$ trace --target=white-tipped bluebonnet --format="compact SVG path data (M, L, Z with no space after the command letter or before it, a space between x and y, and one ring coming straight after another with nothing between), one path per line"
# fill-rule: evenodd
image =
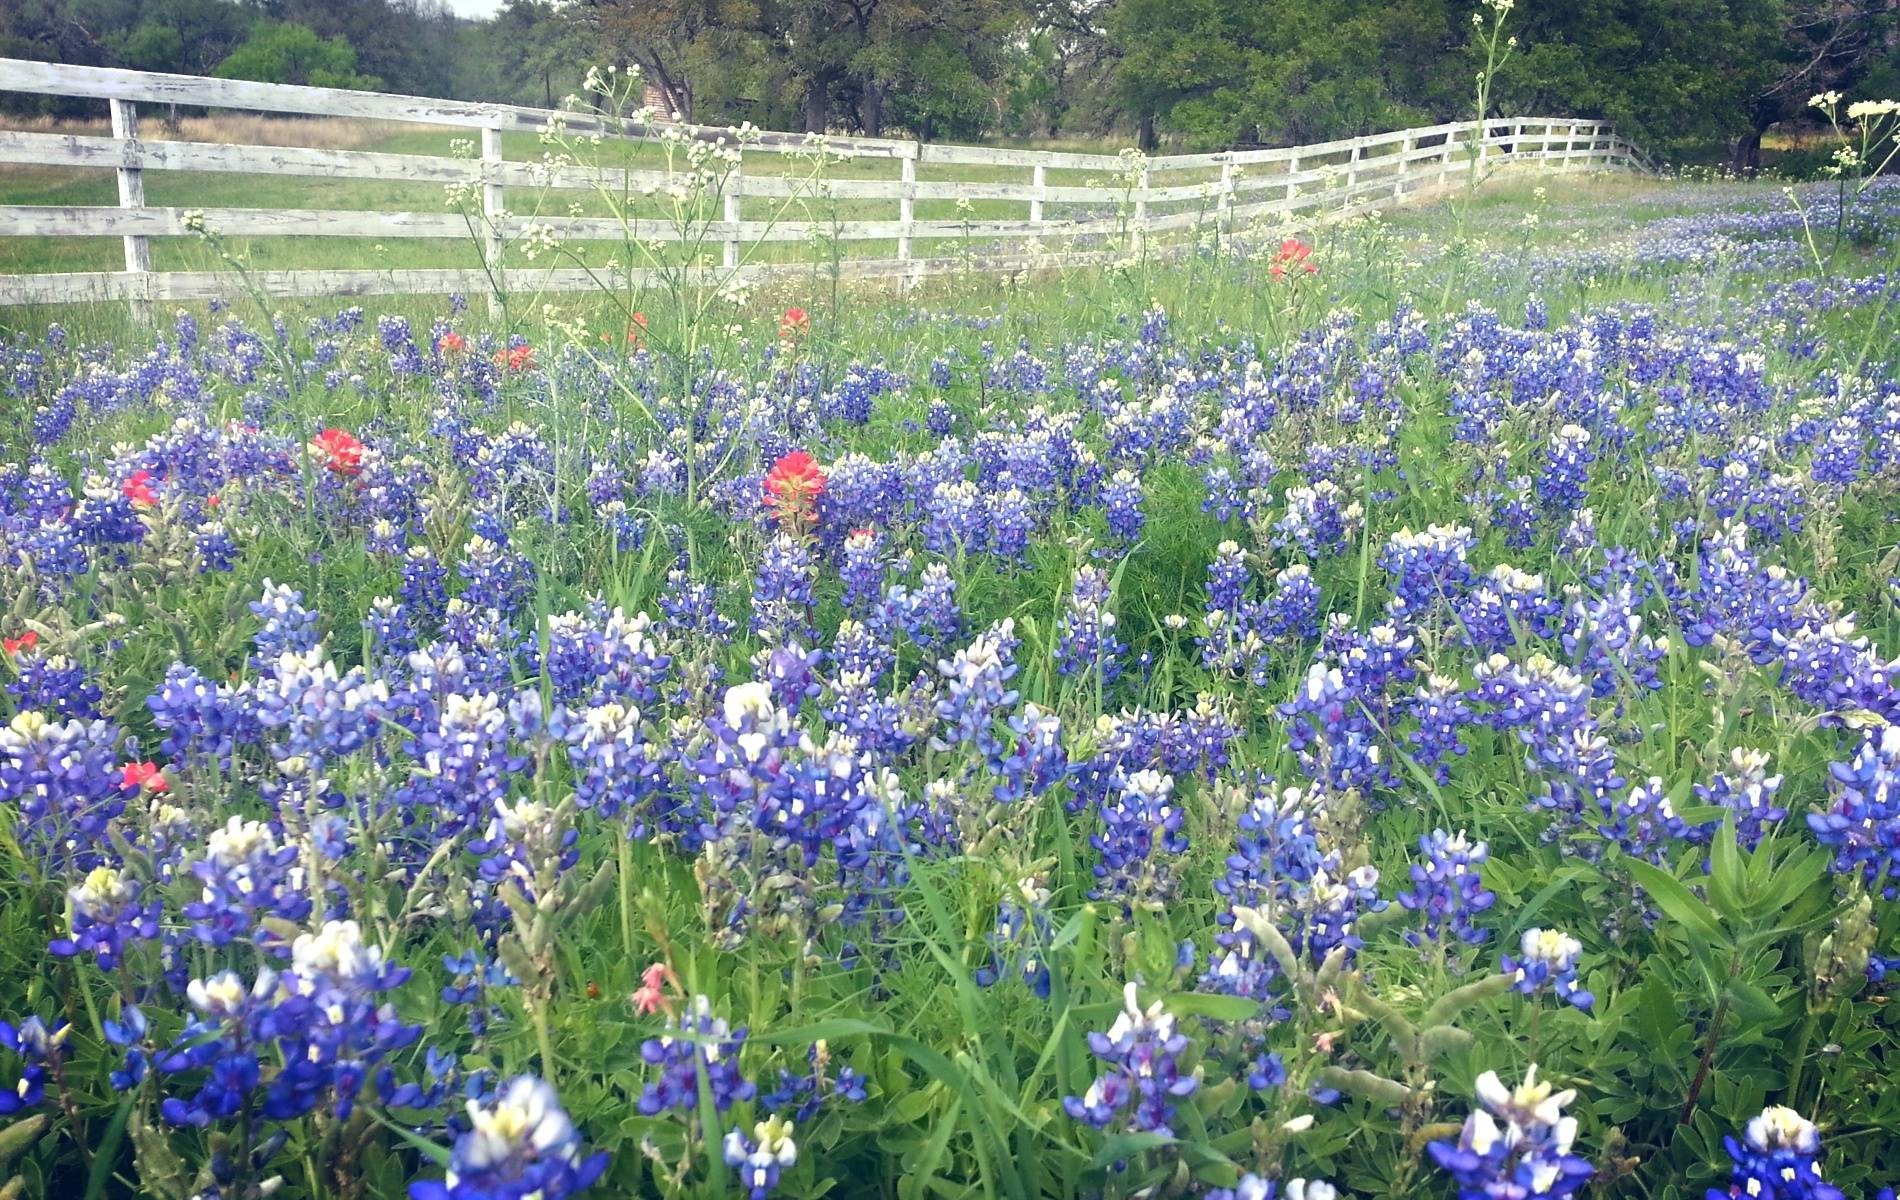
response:
M1582 988L1576 975L1583 948L1580 942L1559 930L1532 928L1522 934L1519 955L1502 955L1499 970L1513 977L1515 990L1525 995L1536 997L1548 992L1581 1009L1588 1010L1594 1005L1594 995Z
M1496 900L1496 894L1483 888L1481 870L1488 857L1488 845L1481 841L1472 843L1462 831L1453 836L1440 829L1418 839L1423 860L1412 865L1409 870L1412 886L1398 893L1397 900L1404 909L1422 914L1424 931L1407 934L1416 943L1421 940L1439 941L1448 936L1473 945L1484 940L1488 932L1475 926L1474 919L1490 909Z
M1819 842L1834 852L1833 873L1855 877L1890 901L1900 895L1900 726L1889 725L1867 733L1853 760L1830 764L1834 802L1824 811L1807 813L1807 822Z
M774 1116L755 1125L753 1135L749 1138L738 1128L729 1129L724 1142L723 1152L726 1163L737 1170L740 1184L749 1200L764 1200L778 1185L782 1172L796 1163L797 1147L793 1137L793 1122Z
M407 1192L411 1200L563 1200L590 1187L604 1172L609 1160L605 1152L587 1155L581 1138L551 1085L536 1077L523 1075L510 1080L488 1098L468 1101L466 1128L452 1146L446 1180L412 1182Z
M64 958L83 953L93 953L103 971L114 971L129 942L157 940L162 906L158 900L145 898L143 881L128 877L117 868L102 865L91 869L79 885L67 891L70 937L52 940L49 951Z
M1177 1031L1175 1019L1158 1000L1144 1009L1139 1003L1136 983L1125 984L1123 1009L1107 1033L1091 1032L1086 1041L1104 1069L1082 1096L1065 1096L1062 1106L1072 1119L1099 1128L1171 1134L1177 1101L1198 1089L1200 1072L1183 1073L1181 1057L1190 1048L1190 1039Z
M1093 868L1096 884L1090 891L1091 898L1118 898L1126 908L1160 904L1173 897L1178 859L1188 850L1183 811L1173 796L1174 778L1156 770L1142 770L1120 778L1112 794L1100 804L1102 831L1089 839L1101 858Z
M1101 500L1110 535L1125 544L1135 542L1140 538L1146 519L1142 506L1146 496L1140 479L1134 472L1124 468L1117 471L1103 488Z
M1723 1143L1732 1161L1728 1187L1708 1189L1705 1200L1845 1200L1842 1191L1824 1179L1820 1163L1823 1151L1817 1127L1792 1108L1776 1105L1768 1107L1747 1122L1742 1140L1727 1134Z
M1558 1091L1536 1079L1537 1067L1529 1066L1523 1083L1513 1090L1505 1087L1495 1072L1485 1072L1475 1083L1480 1106L1467 1119L1456 1142L1436 1141L1427 1146L1432 1160L1457 1183L1459 1200L1560 1200L1575 1195L1595 1171L1587 1160L1573 1152L1578 1121L1562 1112L1575 1095L1574 1091Z
M1069 600L1059 621L1056 660L1059 673L1066 676L1097 677L1103 685L1111 684L1121 673L1120 658L1127 646L1115 635L1116 615L1107 608L1110 592L1110 582L1107 573L1096 567L1085 565L1077 570Z
M54 722L38 711L21 712L0 729L0 802L14 804L17 817L15 836L39 874L51 878L101 865L108 823L123 810L127 797L117 763L118 729L102 720Z
M702 1080L717 1112L726 1112L733 1104L753 1099L757 1087L743 1075L737 1058L747 1036L746 1028L731 1029L725 1020L713 1015L709 998L696 995L683 1013L666 1021L667 1032L642 1043L641 1052L644 1061L659 1070L656 1078L647 1083L638 1102L639 1112L651 1116L670 1110L697 1111Z

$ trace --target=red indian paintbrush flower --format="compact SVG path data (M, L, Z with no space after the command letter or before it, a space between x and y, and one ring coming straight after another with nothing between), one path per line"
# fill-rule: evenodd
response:
M156 762L146 761L144 762L128 762L122 766L122 789L127 791L142 790L154 793L169 791L169 784Z
M365 445L350 433L339 428L327 428L315 437L310 444L312 451L321 456L327 469L339 475L352 476L359 474Z
M534 368L533 347L525 344L510 347L504 351L496 351L493 360L496 366L504 366L509 370L516 373L524 373Z
M39 641L39 635L36 630L28 629L17 636L9 638L0 638L0 647L9 656L17 656L21 651L34 649Z
M796 532L807 527L816 520L816 502L826 486L826 474L807 451L801 449L790 452L776 461L764 479L764 504L772 510L781 527Z
M155 477L153 471L146 469L140 469L132 473L122 484L122 492L135 507L144 508L156 507L159 502L159 496L152 485Z
M1306 274L1315 274L1318 270L1317 265L1310 261L1311 247L1298 238L1288 237L1282 243L1269 269L1270 276L1276 279L1283 278L1289 270L1296 269Z
M447 332L437 341L437 350L442 353L457 353L466 349L466 340L464 336L455 332Z
M779 337L785 340L795 340L809 333L810 329L810 319L804 308L795 306L786 309L782 315L779 326Z

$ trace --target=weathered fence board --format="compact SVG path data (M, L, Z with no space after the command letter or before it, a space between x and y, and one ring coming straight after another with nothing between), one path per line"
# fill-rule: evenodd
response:
M753 262L747 246L829 239L896 257L847 257L837 265L847 277L911 280L958 270L1010 272L1100 262L1143 251L1151 236L1209 227L1231 234L1246 221L1355 212L1445 189L1467 154L1478 153L1486 168L1515 163L1558 171L1592 167L1651 170L1647 158L1602 121L1539 117L1443 124L1302 146L1145 157L940 145L890 139L823 138L823 158L882 160L895 178L833 178L824 173L811 137L770 132L740 144L742 164L719 186L716 209L684 230L660 218L571 215L572 192L591 192L627 213L674 182L663 169L506 159L503 135L560 128L638 143L679 135L734 144L734 131L704 126L635 124L584 113L0 59L0 89L107 101L112 136L0 131L0 164L94 168L115 174L118 206L0 206L0 237L119 237L124 244L126 270L0 277L0 305L129 300L142 313L155 301L206 300L230 291L231 277L217 272L152 270L152 239L190 236L197 219L227 236L457 240L479 247L482 268L354 269L250 272L246 283L272 296L485 292L499 279L510 293L591 289L598 272L574 267L502 268L510 242L529 236L583 242L693 243L719 260L682 268L723 282L811 264ZM137 105L181 105L380 120L478 131L479 158L146 139L140 136ZM146 171L260 175L472 187L470 211L369 211L148 205ZM959 166L1025 170L1022 181L926 178L927 172ZM940 215L948 202L1014 207L1014 215ZM756 153L811 156L746 170L743 159ZM882 208L885 214L840 219L840 202ZM955 256L922 256L919 244L965 243ZM612 279L646 278L621 266ZM941 206L920 218L918 204Z

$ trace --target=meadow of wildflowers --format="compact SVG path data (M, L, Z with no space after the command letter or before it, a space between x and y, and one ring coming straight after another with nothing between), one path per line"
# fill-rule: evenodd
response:
M0 1197L320 1198L925 1197L1869 1197L1900 1181L1900 1038L1888 1006L1900 948L1900 235L1900 190L1646 185L1603 202L1506 189L1448 227L1439 220L1208 241L1186 257L1005 291L980 283L912 303L771 301L683 351L657 304L620 338L564 339L576 319L497 332L467 311L181 312L154 335L35 327L0 343L0 1173Z

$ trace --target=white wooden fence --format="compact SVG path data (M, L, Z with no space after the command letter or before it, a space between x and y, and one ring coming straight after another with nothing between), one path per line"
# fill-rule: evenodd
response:
M223 235L470 240L470 221L462 212L157 207L145 203L144 170L479 186L483 268L265 270L251 274L250 285L283 296L492 292L496 273L507 293L592 289L598 275L576 267L501 264L505 246L535 227L569 241L618 241L628 233L622 221L595 216L517 216L505 204L519 189L592 190L602 181L602 169L504 158L504 133L542 133L556 114L541 109L0 59L0 90L108 101L111 137L0 130L0 163L90 167L117 173L117 207L0 205L0 237L122 237L125 270L0 276L0 306L126 300L143 310L153 301L200 300L229 294L234 282L224 271L154 271L150 239L190 236L189 211ZM850 137L828 138L827 156L894 163L893 179L825 178L819 195L792 173L740 169L724 184L720 215L693 235L722 249L710 272L760 273L794 264L754 262L751 247L822 236L866 252L840 261L844 275L912 280L931 273L970 269L1007 271L1120 256L1130 241L1214 227L1229 232L1262 216L1301 221L1402 202L1458 183L1474 145L1488 166L1521 163L1561 171L1650 168L1644 155L1602 122L1559 117L1450 123L1306 146L1143 158L974 147ZM382 120L480 131L480 158L140 139L139 105L185 106ZM567 132L656 141L667 127L703 140L729 136L729 130L694 126L619 127L578 111L558 115ZM810 154L805 135L766 132L744 146L743 157ZM917 205L1002 201L1022 215L919 217ZM664 172L614 167L613 184L631 191L667 184ZM943 167L1026 173L1021 182L922 177ZM837 220L838 203L894 205L895 211L879 219ZM648 221L637 229L642 241L679 237L665 222ZM746 200L773 200L771 220L748 219ZM797 219L785 219L788 198L799 198ZM931 256L931 242L961 251Z

